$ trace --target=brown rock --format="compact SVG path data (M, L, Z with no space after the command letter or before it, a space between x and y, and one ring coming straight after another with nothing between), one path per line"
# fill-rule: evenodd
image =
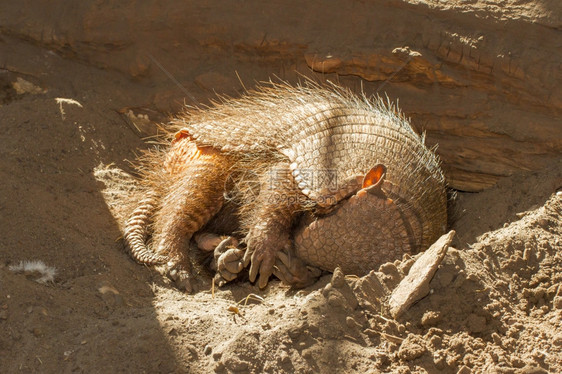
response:
M429 284L439 265L444 257L451 242L455 234L455 230L451 230L450 232L444 235L433 244L416 262L412 267L408 275L400 283L392 293L389 302L390 312L394 319L398 317L414 303L429 293Z

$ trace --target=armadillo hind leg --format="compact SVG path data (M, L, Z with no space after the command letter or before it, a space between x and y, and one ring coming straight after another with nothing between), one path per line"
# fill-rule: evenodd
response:
M214 149L197 147L196 151L177 171L172 177L172 181L160 202L160 208L155 215L153 227L153 244L154 252L160 256L165 256L169 259L165 271L169 277L175 281L178 287L191 293L193 287L192 280L190 257L188 252L190 240L194 233L201 229L222 207L224 198L224 188L228 170L226 157ZM185 147L194 147L193 143L188 143Z
M260 191L255 206L255 211L251 212L251 224L246 238L247 248L244 258L246 264L251 255L249 277L252 282L259 276L258 284L261 289L266 286L269 278L273 272L278 252L282 250L291 250L292 242L290 235L295 218L300 210L303 196L296 186L291 174L288 164L282 162L275 165L262 177Z

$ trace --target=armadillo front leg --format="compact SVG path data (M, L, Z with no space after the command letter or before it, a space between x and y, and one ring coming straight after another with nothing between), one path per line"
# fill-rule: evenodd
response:
M289 167L286 163L280 163L271 169L264 180L262 180L256 211L253 216L252 224L246 238L247 248L244 263L251 255L251 264L249 274L250 281L255 281L259 273L258 285L261 289L266 286L269 278L273 272L277 254L281 250L290 251L292 246L290 234L296 216L300 210L303 196L294 183Z

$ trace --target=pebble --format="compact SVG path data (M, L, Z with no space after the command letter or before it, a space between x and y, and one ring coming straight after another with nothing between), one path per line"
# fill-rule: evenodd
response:
M421 319L421 322L422 326L427 327L431 327L437 325L441 320L441 313L437 311L426 311L423 315Z
M212 353L212 347L210 345L206 345L204 349L204 354L208 356L209 355Z
M349 316L346 317L346 322L347 326L351 329L359 329L359 331L362 327L355 319Z
M337 267L334 271L331 280L330 284L331 283L333 287L338 288L343 287L345 284L345 277L343 273L339 267Z
M500 335L494 332L491 336L495 344L499 346L502 346L502 341Z
M36 327L31 330L31 331L35 337L41 337L43 334L43 330L41 328L37 327Z

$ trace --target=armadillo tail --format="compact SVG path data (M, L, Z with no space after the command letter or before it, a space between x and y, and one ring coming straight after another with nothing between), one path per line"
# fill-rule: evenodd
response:
M154 265L164 264L168 262L168 258L153 252L147 247L146 242L148 235L148 227L151 216L155 209L157 198L155 192L149 192L139 203L138 207L134 210L130 217L125 224L124 235L124 239L126 247L131 257L137 262L141 264Z

